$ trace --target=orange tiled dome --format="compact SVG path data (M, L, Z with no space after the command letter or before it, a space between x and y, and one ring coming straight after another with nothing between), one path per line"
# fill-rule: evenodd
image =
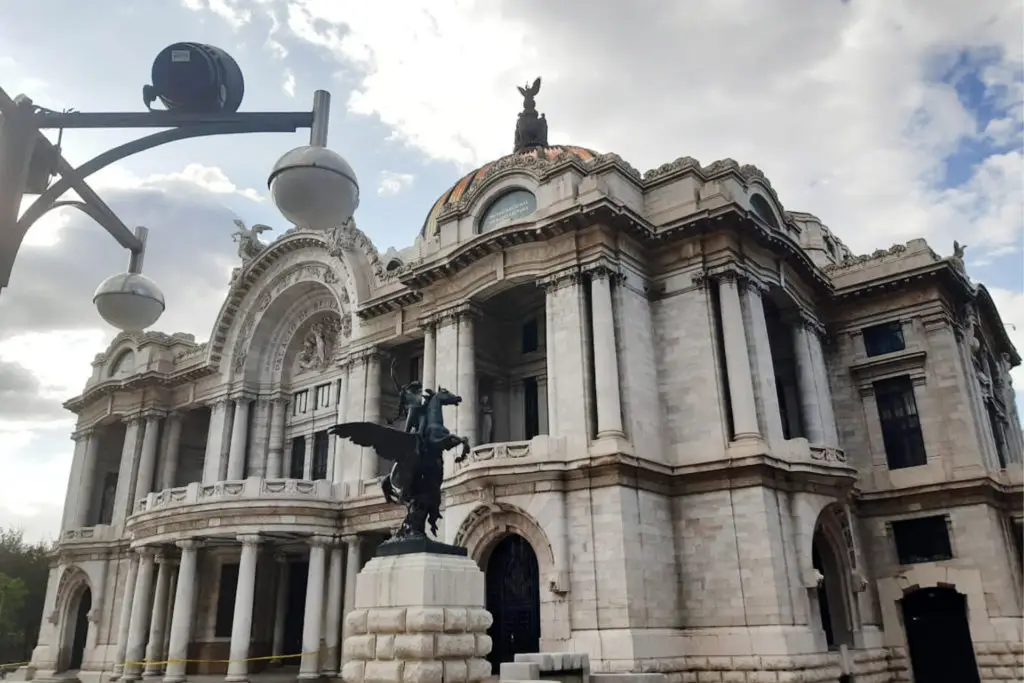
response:
M503 157L479 168L467 174L457 182L434 203L425 220L421 230L421 236L435 236L437 232L437 219L447 206L462 199L477 182L483 180L493 166L507 157ZM573 156L582 161L589 161L599 155L592 150L581 147L566 145L549 145L529 148L508 156L531 157L551 161L564 154Z

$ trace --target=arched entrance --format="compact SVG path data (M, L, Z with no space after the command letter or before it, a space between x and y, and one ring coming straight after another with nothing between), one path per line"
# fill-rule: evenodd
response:
M495 674L499 672L500 663L513 661L516 654L538 652L540 644L540 600L539 567L537 557L531 545L525 538L516 534L508 534L493 547L487 562L486 577L486 604L494 619L490 632L492 640L492 650L489 656Z
M900 601L913 675L915 683L945 683L949 681L960 683L980 683L979 675L969 626L966 597L953 588L941 586L918 589L905 595Z
M846 586L844 579L844 569L836 555L833 546L820 526L814 533L812 544L812 566L822 577L816 591L816 597L821 626L829 649L836 649L841 645L852 645L851 621Z
M69 654L68 669L73 670L81 669L83 662L84 653L89 627L88 616L92 606L91 590L86 586L80 595L77 608L74 613L73 634L71 638L71 649Z

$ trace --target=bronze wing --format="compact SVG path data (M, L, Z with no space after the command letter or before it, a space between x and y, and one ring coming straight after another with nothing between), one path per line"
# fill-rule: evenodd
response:
M373 448L380 457L403 465L417 457L417 438L415 434L402 431L386 426L369 422L349 422L334 426L328 432L340 438L347 438L357 445Z

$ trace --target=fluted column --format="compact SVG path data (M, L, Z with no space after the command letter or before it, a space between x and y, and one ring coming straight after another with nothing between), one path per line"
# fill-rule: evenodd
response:
M718 279L718 286L722 319L721 323L725 349L725 358L730 395L735 439L756 438L760 436L758 425L753 382L746 333L741 305L738 276L732 273L725 273Z
M142 670L141 662L144 658L153 602L152 595L155 554L154 549L143 546L137 549L140 559L138 572L133 599L134 604L132 610L129 628L125 666L122 681L134 681L140 678Z
M801 412L805 434L808 441L812 444L821 445L824 440L821 411L816 383L814 362L812 358L810 332L807 321L800 319L793 324L793 338Z
M143 428L143 420L141 415L132 415L125 418L126 429L120 462L113 509L110 522L113 527L123 525L127 517L131 513L133 508L138 456L140 452L140 433Z
M250 400L246 398L239 398L234 401L234 413L228 462L227 479L234 481L243 479L245 475L245 460L247 444Z
M168 662L163 683L179 683L186 679L186 665L184 661L187 657L194 611L198 544L195 540L187 540L176 543L181 550L181 554L172 613L168 652Z
M253 418L251 428L252 436L248 451L248 465L246 475L252 477L266 477L269 442L269 436L271 424L271 401L264 397L256 400L253 412Z
M227 427L227 421L229 402L226 397L221 397L212 401L208 404L211 410L203 470L203 483L216 483L220 478L221 464L226 440L228 436Z
M88 525L90 512L92 508L96 477L96 468L100 438L96 430L86 430L83 436L86 440L82 462L77 481L72 482L72 486L78 487L77 498L75 502L75 510L71 525L74 528Z
M157 678L161 677L163 667L161 664L165 641L166 612L168 603L168 593L173 562L161 553L157 553L155 560L158 566L156 581L146 654L147 663L143 674L143 678Z
M824 331L815 325L808 331L810 354L818 391L819 406L821 414L823 439L826 445L833 446L839 446L838 431L832 400L828 369L825 359L822 338Z
M462 403L457 407L456 426L456 433L469 439L471 446L479 445L479 436L477 432L477 416L478 410L475 335L475 324L476 312L470 309L459 312L458 323L457 377L457 393L462 397Z
M321 630L323 615L322 611L324 595L326 546L329 540L325 537L315 536L308 541L310 546L306 596L304 612L301 665L298 679L312 679L320 677L319 669Z
M165 432L164 445L159 482L159 489L174 488L179 460L181 440L185 417L181 412L171 412L165 422Z
M271 664L280 665L283 649L289 582L289 566L287 554L275 554L274 558L277 565L277 570L273 636L272 643L272 657Z
M381 374L380 357L375 350L366 354L364 358L365 384L364 421L375 423L379 423L381 418ZM376 477L378 473L378 457L374 449L365 447L361 449L360 468L360 480L364 481Z
M160 414L148 414L145 419L145 424L137 479L134 493L132 511L134 511L134 503L146 497L152 490L156 465L156 460L159 444Z
M342 624L349 613L354 609L356 594L356 578L361 567L362 553L361 540L358 535L344 537L346 564L344 579L344 596L342 618ZM342 633L343 639L346 634Z
M344 555L343 547L339 545L333 545L330 550L328 579L327 584L327 595L325 637L327 651L323 674L328 677L335 676L339 671L339 658L341 650L341 613L343 605Z
M124 590L120 607L117 635L117 642L115 650L113 673L110 680L117 680L123 673L128 645L130 622L140 559L133 552L129 562L129 568L123 584Z
M616 334L611 285L611 279L614 274L603 268L599 268L591 276L592 314L592 337L594 349L595 385L597 416L597 437L623 435L623 426L621 412L620 381L616 343Z
M248 681L248 661L252 626L257 558L260 539L259 535L244 535L237 538L242 544L234 607L229 654L229 662L226 681Z
M271 404L271 425L267 469L266 476L271 479L283 477L283 458L285 425L287 405L287 399L275 398Z
M424 345L422 385L426 388L436 389L436 328L432 322L424 326Z

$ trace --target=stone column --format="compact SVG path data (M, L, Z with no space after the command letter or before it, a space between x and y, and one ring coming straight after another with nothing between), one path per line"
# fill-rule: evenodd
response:
M156 466L156 460L159 444L160 415L150 413L146 418L137 478L134 495L132 499L133 504L132 511L134 511L134 504L139 500L144 498L152 491Z
M158 565L156 584L154 595L148 642L146 649L146 663L143 678L160 678L163 667L161 663L165 642L166 611L168 603L168 594L173 563L161 553L157 553L155 560Z
M144 658L153 602L152 595L155 554L154 549L143 546L138 549L140 560L133 600L134 604L131 615L128 636L128 642L124 672L121 678L124 681L134 681L139 679L142 671L141 663Z
M597 437L623 435L623 426L621 412L620 380L617 355L615 321L611 288L611 279L614 274L603 268L599 268L591 275L592 315L592 336L594 351L596 405L597 409Z
M96 474L96 468L100 439L99 434L94 430L87 430L85 450L79 478L73 485L78 487L75 512L71 525L73 527L82 527L89 524L89 515L93 506L93 493L95 488Z
M793 338L801 412L806 438L813 445L824 445L821 410L816 384L815 369L811 349L811 333L806 320L798 319L793 326Z
M285 628L285 620L287 608L289 567L287 554L275 554L274 558L277 565L277 570L273 636L272 645L272 657L271 664L279 665L283 662L280 658L283 653L283 644Z
M133 415L125 418L126 428L120 463L116 488L114 505L111 518L111 526L121 526L132 511L135 482L135 476L137 472L137 459L140 449L140 433L142 429L142 417L138 415Z
M339 670L339 662L341 643L341 636L340 631L342 606L343 608L344 550L340 545L333 545L330 550L329 567L327 586L327 607L325 619L326 662L323 673L326 677L336 676Z
M821 414L823 439L826 445L839 447L838 431L831 394L828 369L825 360L822 338L824 330L815 324L808 332L810 350L812 363L817 381L819 404Z
M191 630L194 612L198 543L192 539L176 543L181 550L181 554L173 606L168 651L168 662L163 683L179 683L186 679L186 660L188 653L188 646L191 639Z
M380 357L375 349L364 356L365 384L364 421L376 423L380 423L381 409L381 376ZM364 481L378 477L378 457L372 448L362 448L360 462L360 480Z
M310 547L308 569L307 585L304 614L301 664L298 679L314 679L320 677L319 667L321 632L323 617L323 608L325 573L325 548L328 542L327 538L313 535L309 542Z
M245 475L245 460L247 444L250 400L244 397L235 400L227 474L227 480L235 481L243 479Z
M287 399L281 398L274 398L271 403L271 427L269 441L269 447L266 477L271 479L283 477L283 457L285 424L287 405Z
M82 473L90 429L80 429L71 435L75 443L72 463L69 473L68 483L65 493L65 502L62 515L61 530L83 526L76 522L76 513L81 490L80 483L83 478Z
M251 426L252 438L249 446L247 475L254 477L266 477L271 414L271 401L266 398L258 398L253 411L253 422Z
M313 432L307 434L304 443L303 472L302 478L305 480L312 480L312 475L313 455L315 436Z
M473 446L480 444L477 426L477 416L479 409L477 394L478 393L476 367L475 330L476 311L467 309L460 312L458 318L457 381L457 392L462 398L462 403L457 407L456 420L456 434L467 437Z
M207 484L215 483L220 479L221 463L227 432L227 418L229 403L227 397L219 397L208 404L211 411L205 455L202 481Z
M229 654L229 662L226 681L248 681L248 662L252 625L257 559L260 539L259 535L243 535L238 537L242 545L235 599Z
M725 273L719 277L718 284L725 351L725 358L731 402L734 432L734 439L760 438L759 432L751 367L740 297L738 276L733 273Z
M341 424L347 421L349 412L348 399L351 367L347 360L339 365L342 372L340 380L339 395L336 410L336 424ZM344 482L344 468L346 445L350 441L331 436L331 481L338 484Z
M174 487L179 459L181 439L185 418L181 412L171 412L165 422L165 434L162 464L159 480L159 486L160 490Z
M344 537L343 541L346 547L346 566L344 576L343 627L344 630L344 620L354 607L356 598L356 579L361 567L362 555L361 540L358 535ZM348 634L343 632L343 638Z
M116 680L122 675L126 658L135 587L137 579L139 564L138 558L133 552L129 564L129 569L123 584L124 590L120 607L117 635L117 642L115 650L113 672L110 680Z
M746 306L745 319L749 355L751 360L752 376L755 392L755 398L760 409L760 428L762 436L771 444L780 444L784 439L784 434L773 360L763 300L763 294L768 290L761 282L753 279L745 279L741 297Z
M426 388L436 389L436 331L433 321L424 325L424 345L422 385Z

